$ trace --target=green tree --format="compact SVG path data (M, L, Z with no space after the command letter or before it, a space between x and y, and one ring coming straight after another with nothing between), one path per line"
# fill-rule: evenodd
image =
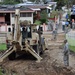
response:
M71 3L71 5L75 5L75 0L68 1Z
M5 0L0 4L16 4L22 2L22 0Z
M65 5L64 0L55 0L53 1L57 2L57 5L56 9L61 9L61 7Z
M62 6L67 5L67 8L72 7L70 6L75 5L75 0L55 0L53 1L57 2L57 9L61 9Z
M47 21L48 16L46 10L44 10L41 12L40 19L41 23L46 23Z

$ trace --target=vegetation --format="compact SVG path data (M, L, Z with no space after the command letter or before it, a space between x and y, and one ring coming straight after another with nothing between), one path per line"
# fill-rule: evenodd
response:
M75 46L69 46L70 50L74 52L75 52Z
M3 75L2 70L0 67L0 75Z
M75 4L75 0L55 0L53 1L57 2L57 8L60 9L61 9L61 7L65 5L70 6ZM13 4L22 3L24 1L22 0L4 0L4 1L0 3L1 4ZM44 3L47 3L47 0L43 0ZM34 0L28 0L34 2L36 1ZM41 0L36 0L38 4L38 2Z
M56 10L53 10L50 15L50 18L54 18L55 16L58 17L58 15L62 14L62 10L58 11L59 10L54 11Z
M47 23L48 16L46 10L42 10L44 11L41 11L40 15L38 14L34 14L35 16L34 17L34 21L35 19L34 23L38 25L45 23Z
M53 10L50 16L50 18L55 18L53 17L58 16L58 11Z
M43 10L41 13L40 20L42 24L47 22L48 16L46 10Z
M4 1L0 3L1 4L6 4L4 5L11 4L16 4L24 1L20 0L4 0Z
M0 44L0 50L6 50L7 49L6 44Z
M39 25L41 24L41 21L37 20L36 20L34 24Z
M53 1L57 2L57 7L55 8L60 10L62 6L66 5L67 7L68 8L75 4L75 0L55 0Z
M62 6L64 6L64 1L62 0L55 0L53 1L57 2L57 6L56 9L61 9Z

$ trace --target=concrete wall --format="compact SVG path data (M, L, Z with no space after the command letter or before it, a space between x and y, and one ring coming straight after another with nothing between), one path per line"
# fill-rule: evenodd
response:
M0 32L7 32L7 24L1 24L0 27Z

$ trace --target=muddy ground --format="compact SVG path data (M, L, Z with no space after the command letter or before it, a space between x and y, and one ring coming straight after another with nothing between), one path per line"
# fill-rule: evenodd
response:
M50 58L49 50L45 51L45 52L43 56L42 55L43 61L42 59L40 63L35 62L36 60L31 58L27 60L27 59L20 58L22 57L16 59L13 61L6 61L9 59L3 60L5 61L1 63L1 67L3 68L3 73L7 75L75 75L74 69L73 69L70 67L66 67L60 63L57 63L59 62L55 59L51 57Z
M63 59L62 56L63 58L62 54L62 50L60 42L55 40L56 41L52 41L50 38L50 36L45 35L47 36L45 36L47 40L46 41L48 44L48 50L45 51L43 55L40 56L43 58L39 63L36 62L36 58L35 60L33 56L32 58L32 55L23 55L17 58L13 61L9 61L7 57L1 64L0 62L0 65L2 69L3 75L75 75L75 71L73 67L65 67L63 63ZM61 41L65 38L64 37L60 39Z

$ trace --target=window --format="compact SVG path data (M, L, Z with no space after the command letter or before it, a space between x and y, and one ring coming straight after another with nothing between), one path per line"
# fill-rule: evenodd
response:
M33 15L30 13L22 13L21 12L20 17L31 17Z
M22 13L21 12L20 17L31 17L32 15L32 13ZM16 14L12 13L12 17L15 17L15 15Z
M8 28L8 32L11 32L11 28Z
M50 13L50 9L48 9L48 13Z
M31 13L27 13L27 17L31 17L33 15Z

